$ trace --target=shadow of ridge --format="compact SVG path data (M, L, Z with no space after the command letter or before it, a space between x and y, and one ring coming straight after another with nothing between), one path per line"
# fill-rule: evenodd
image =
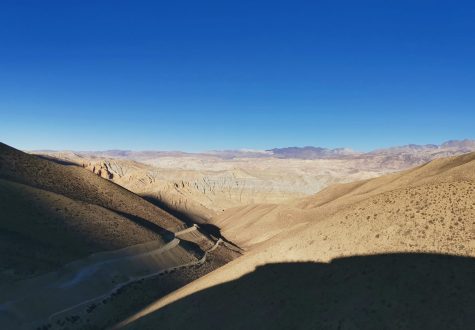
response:
M183 221L186 225L191 226L195 224L201 225L202 223L206 223L207 219L204 218L197 215L194 215L186 212L180 211L174 208L167 203L151 195L141 195L142 198L155 205L174 216Z
M166 306L130 324L130 328L136 329L151 328L156 324L165 329L211 329L215 328L224 329L467 329L475 326L475 258L433 254L410 254L402 253L380 255L348 257L334 260L330 263L281 263L264 265L236 280L215 286L193 294Z
M105 207L105 208L126 218L132 222L143 228L156 234L160 236L167 241L170 241L174 239L174 233L148 220L138 216L128 213Z
M175 234L172 232L150 221L140 217L124 212L112 209L108 209L124 217L143 228L152 232L158 235L167 242L171 241L175 238ZM193 254L197 259L201 259L205 252L196 243L186 240L180 238L179 245L189 252L193 253Z
M83 167L78 164L73 162L61 159L51 156L35 154L32 155L42 159L54 162L55 163L62 165L70 166Z
M241 251L243 251L240 247L231 241L226 238L222 235L221 230L218 226L211 224L207 223L205 224L201 224L199 225L200 229L207 233L208 234L213 236L217 238L220 238L225 242L233 246Z
M238 245L229 240L223 236L219 227L213 224L207 223L208 219L205 219L199 216L197 216L181 211L177 210L173 208L167 203L151 195L141 195L142 198L164 210L182 221L189 227L195 224L199 225L200 228L205 234L213 236L218 239L221 238L225 242L235 247L240 250L242 250Z

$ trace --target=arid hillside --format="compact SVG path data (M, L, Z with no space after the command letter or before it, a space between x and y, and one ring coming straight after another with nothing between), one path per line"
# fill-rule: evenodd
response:
M160 241L165 245L166 233L185 227L182 222L131 192L117 185L76 166L67 166L26 154L2 144L0 144L0 178L1 236L2 252L1 275L8 277L10 273L15 278L29 277L56 268L69 261L100 251L116 249L152 240ZM31 253L36 257L31 259ZM30 259L33 263L25 262Z
M404 199L409 203L418 203L411 207L397 208L400 210L393 210L398 214L405 214L410 211L414 212L414 217L419 216L416 212L422 203L441 207L450 202L444 197L450 197L447 191L456 189L446 182L456 181L460 190L465 186L465 181L471 182L475 176L472 160L475 154L471 153L453 158L438 159L410 170L389 174L378 178L350 183L330 186L314 196L307 197L282 204L263 204L229 209L219 216L212 219L213 223L220 227L225 235L244 247L265 241L280 232L285 231L294 226L298 227L306 223L311 223L324 219L345 209L351 208L355 204L371 198L385 194L394 195L394 191L400 194L400 190L406 190L403 196L398 195L387 197L388 201ZM441 195L432 197L437 199L440 203L430 202L430 196L436 193ZM386 203L374 201L375 205L373 208L379 208ZM375 214L362 214L368 217L378 217L377 211ZM429 192L416 190L418 186L422 186ZM424 200L420 201L412 200L416 196ZM260 235L249 235L250 232L255 233L263 233ZM458 166L460 162L464 166ZM427 188L424 184L430 184ZM241 230L245 227L249 230ZM438 187L436 183L442 184ZM469 194L472 189L468 189Z
M206 230L188 222L184 222L128 190L89 171L76 165L67 165L24 153L0 143L0 329L36 329L96 327L101 328L121 318L122 313L128 313L222 265L240 255L240 250L224 241L220 236L211 236ZM90 314L93 309L109 310L92 324ZM129 289L133 284L135 293L128 294L126 302L120 293ZM160 276L163 281L155 282Z
M260 206L228 210L223 218L215 219L228 237L248 246L246 255L161 299L117 326L135 329L152 329L159 325L164 328L185 329L191 324L198 329L206 329L225 325L227 329L257 328L276 329L299 328L364 329L466 329L474 325L475 291L473 279L475 270L475 153L455 157L439 159L413 169L369 180L332 186L313 196L279 206ZM212 312L215 317L202 317Z
M283 148L264 151L247 150L241 151L219 151L204 153L162 152L148 151L144 152L122 151L90 152L38 152L42 155L78 164L150 200L180 217L201 223L207 222L229 208L266 203L279 204L294 199L312 195L333 184L351 182L376 177L384 174L417 166L436 158L458 155L475 150L475 140L448 141L440 145L410 145L378 150L366 153L355 152L345 148L331 149L310 147L298 148Z
M100 176L110 180L180 215L184 215L198 222L207 222L211 218L229 208L258 203L280 203L312 194L333 183L345 182L374 177L386 172L356 164L355 161L319 159L313 160L266 158L221 159L215 156L186 156L172 157L166 156L151 160L137 160L104 158L97 156L80 155L73 153L49 153L43 155L79 164Z

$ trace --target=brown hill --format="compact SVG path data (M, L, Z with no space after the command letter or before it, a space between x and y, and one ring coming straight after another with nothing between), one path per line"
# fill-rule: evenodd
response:
M258 206L246 209L237 209L218 221L231 239L248 244L249 252L244 256L172 293L117 326L136 329L151 329L155 327L182 329L191 326L198 329L218 327L229 329L252 328L279 329L294 328L357 329L467 329L474 325L475 294L473 280L475 270L475 153L456 157L436 160L411 170L355 183L332 186L314 196L279 206ZM252 233L266 234L276 227L280 228L266 238L252 238Z
M455 182L463 188L465 182L472 182L475 177L474 165L475 153L471 153L456 157L437 159L431 162L406 171L399 172L372 179L344 184L333 185L312 196L295 200L285 204L260 204L226 210L223 214L212 219L213 223L220 227L225 236L242 246L248 247L266 240L280 232L289 228L317 222L332 216L345 209L356 208L355 204L376 196L386 194L390 195L404 188L410 196L419 196L425 194L416 187L422 186L425 190L431 187L432 195L436 192L447 195L446 189L453 189L446 183ZM440 207L447 202L442 196L437 196L440 200ZM402 195L397 195L393 198L402 199ZM381 207L381 203L377 203L375 208ZM424 199L424 203L431 203ZM372 213L365 216L374 216ZM256 236L252 233L261 233Z
M81 167L53 161L21 152L6 145L0 143L0 328L9 329L97 327L101 328L118 318L117 313L128 313L222 265L239 255L222 240L211 236L201 228L187 224L126 189ZM107 309L90 325L91 311L97 309L102 311ZM126 299L120 293L129 290L132 286L134 291L128 293Z
M312 147L300 148L296 147L275 149L266 151L246 150L232 150L197 153L141 151L70 152L36 151L42 155L80 164L102 177L110 180L152 201L162 208L171 212L180 218L187 218L194 222L205 223L230 208L239 207L255 204L277 204L286 203L292 199L310 196L333 184L349 182L372 178L392 172L408 169L425 163L436 158L460 155L475 150L475 140L449 141L440 145L409 145L377 150L366 153L354 152L346 148L331 149Z
M62 165L34 156L26 154L0 143L0 226L2 261L0 265L0 274L19 278L31 276L54 269L69 261L100 251L116 249L152 240L156 240L165 243L167 232L185 227L182 222L122 187L101 178L79 167Z

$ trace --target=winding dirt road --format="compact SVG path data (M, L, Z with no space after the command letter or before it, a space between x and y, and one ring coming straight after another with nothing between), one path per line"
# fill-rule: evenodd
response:
M2 288L0 292L0 324L2 328L29 329L45 322L51 322L67 313L82 308L86 305L105 298L113 294L128 284L171 271L204 263L208 253L214 250L222 243L221 239L214 241L200 232L198 225L176 232L174 238L164 246L160 246L154 241L125 248L119 250L99 253L69 264L58 271L23 281L12 287ZM201 257L195 257L181 246L183 239L194 242L202 249L203 253Z

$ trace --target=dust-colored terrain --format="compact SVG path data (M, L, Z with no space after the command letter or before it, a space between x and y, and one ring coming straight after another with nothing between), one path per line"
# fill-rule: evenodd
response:
M7 329L93 329L116 328L149 329L241 329L246 328L291 329L466 329L475 324L475 162L475 152L448 158L440 157L463 154L475 147L472 141L452 141L439 146L407 146L359 154L346 149L288 148L265 151L226 152L201 154L114 151L102 153L43 152L39 156L29 155L0 144L0 259L0 326ZM394 172L414 165L419 165L403 172Z
M57 267L65 263L95 252L116 249L152 240L165 244L165 234L185 227L184 223L133 193L111 182L104 180L89 172L76 166L66 166L26 154L2 144L0 148L1 211L2 243L10 240L16 253L10 253L3 248L1 275L12 274L13 279L32 276ZM38 264L38 269L19 270L30 266L24 265L23 258L28 257L31 252L36 253L36 259L44 261Z
M7 329L56 328L90 326L86 317L92 306L96 307L109 301L110 297L127 286L172 272L179 274L176 281L170 284L160 282L152 297L156 298L196 278L195 273L204 274L234 258L240 254L239 250L225 242L219 237L214 237L195 225L180 220L133 193L78 166L62 164L24 153L0 143L0 328ZM120 317L112 311L101 317L102 324L107 324ZM130 308L136 308L145 302L138 301ZM116 298L109 306L116 305ZM189 270L197 267L200 271ZM220 262L210 262L217 258Z
M293 198L303 197L314 193L335 182L347 182L376 176L387 171L372 169L354 169L359 166L350 161L321 159L315 160L265 158L222 159L212 156L202 156L164 157L139 161L126 159L112 159L61 153L51 153L47 155L80 164L91 171L155 202L159 205L187 216L196 221L206 222L227 208L263 202L280 203Z
M364 181L332 186L313 196L277 206L262 205L229 210L215 221L226 236L248 247L246 255L164 297L116 326L137 329L152 329L158 326L165 329L185 329L192 324L195 329L223 328L312 329L467 329L475 325L475 283L475 152L458 157L439 159L410 170Z
M152 151L144 152L122 151L90 152L38 152L43 155L75 163L85 167L100 176L110 180L150 200L180 217L186 217L196 222L206 222L222 213L225 209L253 204L270 203L280 203L314 194L332 184L349 182L376 177L388 173L402 170L422 164L436 158L458 155L475 150L475 140L448 141L440 145L410 145L361 153L342 148L330 149L310 147L298 148L284 148L261 151L246 150L242 151L219 151L204 153L162 152Z

